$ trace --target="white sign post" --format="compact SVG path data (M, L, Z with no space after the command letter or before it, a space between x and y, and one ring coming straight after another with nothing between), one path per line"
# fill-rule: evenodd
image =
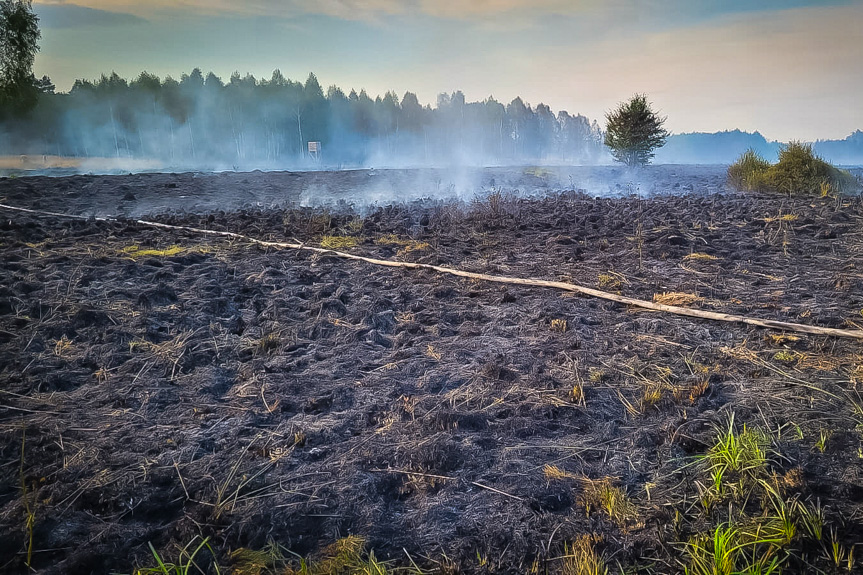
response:
M314 159L315 162L320 162L322 149L321 142L317 141L308 141L308 152L310 157Z

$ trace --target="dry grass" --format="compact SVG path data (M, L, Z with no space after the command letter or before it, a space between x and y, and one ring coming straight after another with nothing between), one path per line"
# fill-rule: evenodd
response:
M583 383L579 378L573 385L569 392L569 399L572 403L583 407L586 406L586 402Z
M699 398L703 396L709 389L709 379L704 379L688 386L679 386L674 388L673 393L675 400L681 402L687 399L691 405Z
M662 293L654 294L652 302L664 305L677 306L687 306L702 302L705 300L693 293L681 292L664 292Z
M435 349L431 344L428 344L425 355L430 358L435 359L433 360L440 361L442 358L442 354Z
M658 381L651 381L644 387L640 401L640 406L642 412L651 407L658 405L663 400L663 391L664 387L662 383Z
M183 353L185 344L189 337L191 332L183 332L171 340L158 344L141 339L136 339L129 343L130 352L150 352L155 356L168 361L173 361Z
M546 464L543 468L543 476L549 481L559 481L569 479L577 479L578 477L568 472L553 464Z
M560 569L561 575L607 575L609 571L605 559L595 551L595 544L601 540L599 537L585 534L581 536L570 545L565 545L565 554L562 558Z
M46 156L38 155L11 155L9 156L0 156L0 169L22 170L26 170L54 168L79 168L82 162L82 158L78 158L50 155Z
M284 551L280 545L272 542L262 551L243 548L237 549L230 554L231 564L231 573L238 575L260 575L264 573L281 573L285 575L386 575L392 572L400 572L419 575L423 572L414 566L407 568L391 568L388 562L383 562L377 559L373 551L365 552L366 542L362 537L352 535L339 539L312 557L299 557L292 553Z
M588 377L591 383L601 383L607 378L607 374L605 370L600 368L592 367L588 369Z
M417 242L419 241L406 245L395 254L399 257L404 257L409 254L416 251L425 251L430 249L432 247L426 242Z
M129 347L130 352L135 353L147 353L149 357L158 361L171 368L169 376L172 380L176 373L180 361L186 352L188 342L196 333L192 331L185 331L180 333L170 340L158 344L137 338L130 342Z
M131 245L122 249L120 253L133 259L148 257L172 257L181 254L186 250L183 247L175 245L170 246L164 249L143 249L137 245Z
M353 248L359 245L360 241L358 238L349 236L323 236L321 239L320 244L322 248L336 250L340 250Z
M55 356L60 357L64 357L68 355L72 352L73 348L73 344L71 340L64 334L61 338L55 341L53 352Z
M736 360L741 361L756 362L758 361L758 357L757 353L748 347L746 341L733 347L723 346L719 348L720 352Z
M402 238L395 234L386 234L376 239L375 240L375 244L379 245L390 246L407 246L413 243L417 243L416 241L408 238Z
M629 283L623 274L610 271L608 272L599 274L598 277L597 283L600 288L618 290L624 285L628 285Z
M795 335L785 334L779 334L772 333L765 335L765 340L772 345L777 346L800 341L801 337Z
M688 255L683 258L684 261L714 261L720 259L717 257L706 253L696 252Z
M164 169L165 165L154 160L105 157L75 157L52 155L9 155L0 157L0 169L13 171L22 170L67 169L82 169L88 171L106 171L155 170Z
M274 332L263 335L258 341L256 347L259 353L266 354L279 348L281 341L279 334Z
M576 342L575 332L568 332L568 326L559 310L545 316L545 322L535 319L554 306L537 306L517 317L525 341L540 341L534 348L542 350L543 368L556 371L548 381L534 377L521 351L522 339L507 346L503 333L495 333L502 339L478 338L458 341L446 337L413 339L410 348L399 348L397 353L382 352L365 357L362 381L350 382L350 391L362 405L374 404L363 423L362 436L352 436L349 455L333 452L334 458L317 463L321 458L302 455L299 462L291 460L291 436L297 445L303 444L290 417L295 410L309 436L309 447L317 452L322 439L329 441L329 430L342 423L343 414L325 411L321 416L305 414L303 390L295 390L282 377L269 375L260 365L277 365L276 361L263 362L257 358L231 381L232 387L215 402L206 397L204 405L195 405L193 432L172 434L171 444L164 449L190 449L188 436L198 433L198 419L219 422L225 413L248 413L256 422L262 416L273 425L266 425L266 433L278 434L264 450L249 453L259 458L256 463L244 458L242 467L225 480L225 474L232 464L224 458L204 460L198 466L182 464L184 476L199 478L188 483L192 496L207 495L209 484L201 481L211 475L222 494L219 501L225 523L234 522L242 529L268 511L269 499L260 509L248 503L254 497L268 497L280 487L275 484L300 464L300 471L332 473L344 489L334 500L358 500L348 489L357 479L339 477L338 465L351 465L361 469L386 446L396 444L400 449L381 461L418 472L407 474L405 481L382 484L392 492L379 494L401 502L423 504L427 492L430 500L456 501L473 471L470 466L480 452L471 443L466 450L456 443L463 438L472 439L475 432L500 443L499 427L531 430L533 425L521 423L553 415L571 425L552 435L533 434L512 447L529 455L506 458L507 470L492 469L496 477L506 477L506 481L488 483L530 501L553 493L568 493L562 499L567 508L553 508L556 515L541 513L543 533L529 532L531 546L539 540L544 546L557 523L572 522L557 534L556 544L559 557L547 560L549 571L577 574L607 573L606 559L613 567L615 559L625 563L638 559L620 548L633 540L629 535L618 538L620 531L615 524L629 530L640 520L648 523L649 529L634 534L639 546L643 540L653 544L653 526L670 527L662 532L663 544L673 545L676 540L685 541L699 533L709 534L714 527L734 519L724 514L734 504L734 513L757 515L763 502L759 493L749 496L750 491L727 489L722 500L707 513L698 504L695 482L715 477L726 485L745 477L752 484L751 474L761 479L774 472L779 482L804 502L812 491L799 491L800 477L784 470L801 463L793 459L798 451L805 455L802 466L816 484L810 461L839 460L839 452L852 470L858 447L849 441L854 421L831 436L829 426L850 419L850 408L828 403L822 395L812 397L806 390L821 393L814 388L821 387L845 399L845 392L852 393L848 379L863 381L863 360L852 356L856 349L820 339L740 330L720 342L676 329L646 329L636 335L636 341L648 341L651 345L631 344L629 329L608 342L614 356L590 345L571 351L567 344ZM182 338L174 331L167 337L175 339L162 343L139 341L133 343L132 364L120 370L113 356L94 354L94 363L86 365L85 375L89 383L108 380L110 388L123 389L136 374L161 360L172 363L182 356L182 385L168 388L183 394L179 399L184 402L195 401L191 391L196 380L187 376L196 365L201 350L207 352L211 344L207 341L190 340L184 355ZM285 330L270 333L285 316L269 316L268 308L245 334L229 333L229 324L212 327L215 345L241 351L243 360L255 349L266 353L279 348L278 332L284 336L283 348L290 334ZM706 426L726 409L740 405L749 424L763 425L772 434L777 434L775 464L771 462L762 473L760 460L770 456L769 446L751 440L748 428L726 432L727 438L702 460L694 461L694 453L708 454ZM248 551L231 566L235 572L279 572L325 573L337 564L326 557L328 552L314 556L300 568L292 557L278 566L267 553ZM326 332L353 346L353 338L345 330L365 328L366 309L353 310L342 319L317 315L317 306L308 306L309 316L319 323L330 322L345 329L334 329L325 324ZM429 311L400 301L390 312L401 325L410 323L409 330L430 330L434 317ZM293 515L286 511L284 517L291 521L302 513L329 506L329 501L309 506L299 497L282 491L277 504L289 510L296 506L302 510ZM493 359L492 350L503 354L506 360L494 362L510 369L505 377L477 376L478 368ZM638 419L629 418L614 397L619 387L641 413ZM323 473L296 480L297 489L328 482ZM727 342L738 343L747 335L754 340L735 348L726 348L728 357L717 357L718 345ZM75 336L72 355L87 349L86 330ZM219 539L219 558L223 560L238 542ZM773 354L786 348L795 363L783 365L772 359ZM280 471L248 481L245 475L253 476L267 465L278 466ZM238 269L238 282L257 274L261 268L256 263L248 270ZM794 367L838 371L837 377L797 371ZM588 536L577 536L591 529L602 530L608 539L601 542ZM467 572L473 569L472 550L458 557ZM813 322L821 321L826 304L813 304ZM734 356L745 360L756 358L772 366L774 371L743 361L735 361ZM794 421L805 426L805 441L794 438ZM515 552L500 551L505 561L518 560L523 550L516 548ZM539 573L550 553L536 551L538 544L526 551L540 556ZM449 552L453 545L443 529L439 549ZM752 303L751 293L748 289L736 291L734 283L728 290ZM483 320L462 315L462 320L471 322L464 329L465 335ZM709 268L714 258L700 254L692 254L684 259L704 261ZM710 400L697 401L696 407L688 406L709 391L708 379L713 381ZM834 501L828 501L828 518L831 522L838 513ZM476 517L477 524L501 519L488 513ZM144 336L140 321L125 333ZM279 412L279 397L290 398L292 405ZM367 557L354 542L347 545L355 556ZM130 296L122 314L131 314L136 299ZM218 362L234 362L236 352L224 353ZM456 371L463 376L457 385L447 385ZM365 567L357 566L338 571L364 573ZM177 306L186 304L189 292L180 293ZM110 293L98 302L101 309L110 304ZM624 374L622 366L637 365L637 371ZM57 342L51 341L43 355L50 356ZM284 483L285 489L295 489L292 475ZM676 472L683 460L691 461L684 472ZM660 559L669 565L675 558L664 553ZM121 413L104 417L138 417L133 413ZM410 240L397 238L399 247L412 245ZM669 288L678 285L679 276L667 280ZM280 288L291 283L289 277L272 286ZM684 284L684 288L707 294L693 284ZM799 554L802 547L809 553L810 547L796 546L788 551ZM393 383L408 382L391 395ZM583 405L586 391L590 409L580 408L573 404ZM654 465L652 455L663 454L659 466ZM657 451L660 440L673 449ZM423 471L451 474L445 477L419 473ZM289 351L272 353L280 362ZM791 377L775 376L777 369L789 372ZM495 555L482 542L481 553ZM523 565L526 571L534 558L531 554ZM516 474L527 478L528 483L516 482ZM70 458L76 455L64 438ZM818 418L808 422L802 418L809 414ZM680 454L680 458L665 458L667 453ZM95 428L90 422L83 422L77 425ZM589 518L584 516L584 508L593 512ZM132 240L110 246L117 249ZM465 306L469 311L477 305L469 302ZM156 313L142 307L145 316ZM626 477L619 481L604 475ZM199 378L211 378L210 373L202 373ZM57 315L69 315L65 307ZM567 405L554 404L555 400L566 401ZM839 541L847 546L850 536ZM270 282L270 277L261 275L263 282ZM292 538L285 541L286 546L295 543ZM313 391L308 397L317 398L317 390ZM108 462L97 469L110 469ZM608 317L599 316L608 327ZM358 491L360 497L368 496L366 491ZM156 243L155 247L165 247L168 243ZM388 566L389 571L399 571L395 566ZM590 368L591 363L606 369ZM839 310L847 314L849 310L840 306ZM129 339L123 339L121 345L127 346ZM49 356L56 364L65 363ZM40 506L38 522L44 512ZM632 570L631 564L619 567ZM599 425L614 421L606 428ZM38 408L35 402L26 408ZM264 410L277 415L268 417ZM343 353L336 346L333 353ZM121 312L111 315L120 319ZM313 375L321 377L322 369ZM799 380L812 385L804 387ZM563 337L552 332L567 333ZM54 331L53 338L63 331ZM374 498L379 495L375 485ZM746 456L747 449L755 454ZM676 512L683 518L674 519ZM789 298L795 293L789 288ZM552 486L542 486L547 480ZM747 496L735 498L737 493Z
M799 215L791 213L787 214L781 214L781 213L776 216L769 216L761 219L766 223L783 222L788 223L793 222L799 219Z
M846 362L842 358L820 353L807 353L803 354L798 354L797 363L797 369L809 369L817 371L830 372L836 371L842 367Z
M614 485L611 477L594 480L583 476L581 480L583 490L579 500L588 514L594 509L599 509L620 528L624 528L636 522L639 516L637 508L629 499L623 489Z
M395 319L399 324L412 323L416 321L416 315L413 313L401 311L395 314Z
M172 257L188 253L193 253L210 254L215 252L215 248L208 245L197 245L187 246L171 245L165 248L143 248L137 244L133 244L119 249L115 253L135 260L148 257L159 258Z
M377 245L390 246L396 246L400 247L397 253L397 257L403 257L413 252L429 250L431 247L429 243L406 238L402 238L394 234L387 234L376 239L375 242Z

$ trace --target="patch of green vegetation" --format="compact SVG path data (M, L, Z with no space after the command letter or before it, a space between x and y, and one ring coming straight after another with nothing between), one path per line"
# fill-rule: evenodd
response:
M768 438L763 432L744 426L741 432L736 431L733 413L729 418L727 428L717 430L716 440L704 457L711 478L714 494L721 498L725 494L729 479L736 479L738 487L744 490L754 480L759 478L766 471L767 459L766 448L768 444Z
M819 433L819 437L815 444L816 449L823 454L826 449L828 441L832 435L832 430L826 429L821 429Z
M712 533L696 535L683 547L686 558L685 573L689 575L728 575L745 574L749 575L779 573L785 557L780 555L781 547L768 535L762 534L758 528L749 529L737 524L730 523L717 526Z
M777 192L791 194L818 194L824 196L839 192L847 192L860 186L851 173L833 166L815 154L810 144L793 141L780 149L778 162L772 165L753 150L747 150L728 170L728 179L730 184L740 191L756 191Z
M422 575L423 571L411 562L411 567L395 567L392 563L378 560L373 551L366 552L366 540L357 536L347 536L326 547L322 552L311 558L299 556L271 542L263 552L247 549L238 549L231 553L231 561L232 573L243 575L260 575L264 573L278 573L286 575L389 575L397 573L404 573L412 575ZM285 553L294 556L287 558Z
M135 575L188 575L192 573L204 572L195 560L196 556L205 548L209 551L210 555L214 556L215 554L209 542L209 538L201 538L197 535L184 547L179 552L177 563L172 563L163 558L156 550L150 542L148 544L157 566L140 568L135 570ZM212 567L217 575L221 572L217 563L212 562ZM200 542L195 547L194 545L200 538Z
M786 362L787 363L795 361L797 357L795 353L787 350L781 350L774 354L773 358L778 361Z
M365 540L356 536L348 536L337 541L324 550L321 558L317 561L301 559L298 569L287 568L286 574L305 575L332 575L351 574L386 575L389 571L387 564L376 559L373 551L364 554Z
M682 529L689 536L675 544L682 553L678 560L686 575L755 575L778 574L802 562L810 566L814 556L809 553L820 548L819 563L849 572L854 568L853 550L844 546L833 530L827 531L825 514L819 501L805 502L800 499L801 475L799 468L794 468L781 475L769 469L782 459L777 452L777 461L770 460L770 436L756 428L746 427L736 428L732 412L726 425L717 428L715 437L701 461L706 463L702 470L712 483L702 494L704 514L691 518L686 511L676 510L675 529L680 532L680 525L687 522L691 530ZM704 525L704 519L710 520L709 527ZM721 501L727 505L713 505Z

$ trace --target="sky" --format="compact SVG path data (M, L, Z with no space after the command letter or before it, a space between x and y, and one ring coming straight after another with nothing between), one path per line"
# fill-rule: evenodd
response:
M33 0L43 37L33 72L50 76L60 91L67 91L76 78L94 79L112 71L131 79L143 71L177 78L197 67L227 79L233 71L269 78L275 68L294 80L303 80L313 71L323 85L367 90L371 94L415 92L423 103L435 104L438 93L462 90L469 101L492 97L505 103L520 95L529 104L547 103L552 109L580 113L603 124L605 112L635 93L643 93L667 119L666 127L674 133L739 129L759 132L779 141L843 138L863 125L863 0L147 0Z

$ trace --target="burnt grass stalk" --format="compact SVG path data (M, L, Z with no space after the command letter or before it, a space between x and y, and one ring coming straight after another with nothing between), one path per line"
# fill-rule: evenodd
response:
M0 231L0 571L156 573L752 573L859 573L863 517L861 353L858 341L786 333L628 309L623 305L540 289L491 284L276 249L178 231L153 230L129 221L83 221L5 214ZM573 192L531 198L503 193L467 202L421 201L366 210L299 208L151 216L166 223L242 233L257 238L329 246L372 257L429 263L480 272L569 281L649 300L813 325L854 328L861 323L863 205L858 197L788 198L756 194L601 199Z

